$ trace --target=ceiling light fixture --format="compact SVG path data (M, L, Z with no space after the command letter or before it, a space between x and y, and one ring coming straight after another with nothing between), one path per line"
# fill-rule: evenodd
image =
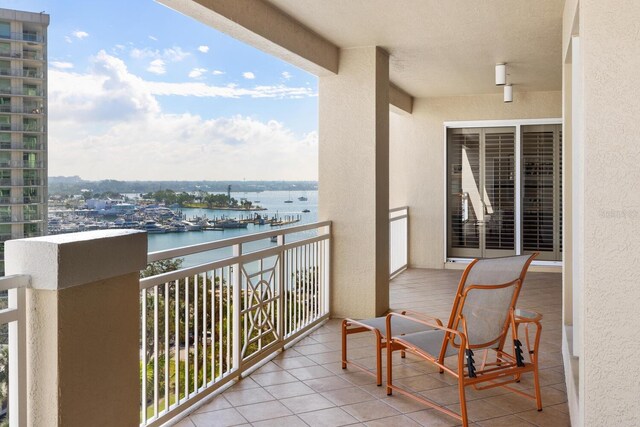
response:
M506 68L506 63L498 63L495 67L495 82L496 86L504 86L506 83L506 75L507 77Z

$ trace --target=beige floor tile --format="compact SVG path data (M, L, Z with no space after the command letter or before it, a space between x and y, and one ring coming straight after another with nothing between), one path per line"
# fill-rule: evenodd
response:
M323 344L317 343L315 344L307 345L299 347L296 347L296 349L300 354L305 355L311 355L321 353L331 352L333 349L330 348Z
M280 400L286 407L296 414L329 408L335 406L331 401L319 394L309 394L311 395L298 396Z
M196 414L200 413L229 408L232 406L225 398L224 396L220 395L215 397L206 403L195 412Z
M218 426L222 427L231 426L235 426L247 423L247 420L234 408L229 408L216 411L193 415L190 418L193 423L198 427L205 427Z
M539 426L552 427L570 427L571 424L569 415L555 409L549 407L543 409L543 411L532 410L516 414L518 417L526 421Z
M289 416L267 420L255 422L251 424L256 427L305 427L308 425L298 417L294 415L291 416Z
M253 422L292 415L291 411L278 401L271 401L259 403L236 407L237 411L246 419L250 422Z
M511 414L507 409L493 405L483 400L473 400L466 403L468 417L470 421L475 422L487 419L500 417ZM461 414L460 404L446 406L446 407L456 413Z
M384 382L382 386L378 386L375 384L371 384L360 386L358 387L360 388L368 393L373 395L375 398L380 399L384 399L388 397L386 393L386 387Z
M526 427L533 426L533 424L529 423L522 419L514 415L509 415L507 416L501 417L480 421L479 420L478 424L483 427Z
M427 409L425 410L419 411L406 414L406 416L423 426L436 427L455 426L460 424L460 421L454 418L433 409Z
M191 420L190 418L185 418L173 425L172 427L195 427L195 425Z
M276 364L282 368L287 370L292 369L316 365L316 363L310 359L304 356L297 357L293 357L278 359L272 362Z
M517 395L513 393L497 396L496 396L485 399L485 401L493 405L504 409L513 414L530 410L535 408L535 403L533 400Z
M358 387L351 387L328 391L321 393L321 394L335 405L340 406L347 405L376 399L375 397Z
M386 403L402 413L408 413L423 410L428 408L427 406L409 397L396 392L394 395L385 397L379 401Z
M272 372L277 371L281 371L282 369L280 366L271 361L262 366L254 372L254 375L257 374Z
M231 405L236 406L240 406L254 403L258 403L268 401L275 400L273 396L263 389L261 388L257 388L251 389L237 391L227 392L223 393L223 395Z
M563 403L556 405L549 406L549 408L568 414L570 413L569 410L568 404L566 402L564 403ZM543 406L543 410L545 409Z
M421 395L434 402L440 405L450 405L459 403L459 391L457 386L448 386L429 390L420 393Z
M334 362L339 362L342 360L341 351L332 351L325 353L313 354L306 356L310 359L319 364L322 364Z
M257 388L261 386L255 382L251 377L247 377L242 379L241 379L229 388L226 392L235 391L237 391L255 388Z
M276 372L271 372L259 374L254 374L250 376L255 382L264 387L265 386L280 384L298 381L295 377L286 371L274 371Z
M413 391L419 391L417 392L440 388L449 386L447 383L440 380L439 377L434 377L428 374L423 374L421 375L398 379L393 378L393 384L403 388L407 388Z
M359 421L363 422L381 418L385 418L401 414L396 410L382 401L378 400L376 401L368 401L344 406L340 407Z
M336 427L353 424L359 421L340 408L335 407L332 408L300 414L300 418L311 427Z
M394 426L411 427L419 427L420 425L409 417L402 415L398 415L396 416L369 421L364 424L368 427L390 427Z
M376 376L360 371L357 372L347 373L342 376L342 377L353 384L359 386L369 384L376 384Z
M310 366L293 369L289 369L288 372L298 379L303 381L308 380L326 377L335 375L332 372L323 367L319 365L313 365L315 366Z
M281 384L270 386L265 387L265 390L275 397L277 399L283 399L296 396L300 396L315 393L315 391L302 382L296 382L290 383Z
M316 391L321 392L345 388L353 386L353 384L339 376L334 376L316 379L305 381L304 383Z

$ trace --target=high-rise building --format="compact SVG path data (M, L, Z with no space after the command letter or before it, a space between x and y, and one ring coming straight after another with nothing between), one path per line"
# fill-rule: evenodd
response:
M0 8L0 271L4 273L4 241L14 238L29 237L46 234L47 204L47 27L49 23L49 15L42 13L33 13Z

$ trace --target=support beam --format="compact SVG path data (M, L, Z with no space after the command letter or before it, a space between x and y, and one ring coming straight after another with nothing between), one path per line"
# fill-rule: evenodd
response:
M413 104L414 100L412 96L392 83L389 83L389 101L392 111L399 113L407 113L411 114L413 111Z
M320 121L319 164L319 220L331 219L333 223L331 310L334 317L369 317L383 314L389 306L389 107L388 54L378 46L340 50L340 74L320 77L319 117Z
M232 37L312 73L319 76L338 73L338 47L307 28L278 9L265 2L258 0L156 0L162 4L227 34Z

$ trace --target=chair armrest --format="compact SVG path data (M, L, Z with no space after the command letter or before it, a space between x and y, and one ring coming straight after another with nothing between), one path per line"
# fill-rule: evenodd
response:
M442 321L438 318L419 312L418 312L411 310L404 310L400 313L403 315L408 315L412 317L415 317L428 320L434 320L438 325L443 326L443 325Z
M514 312L514 319L517 324L524 323L536 323L540 321L543 316L539 313L533 310L527 309L517 308Z

